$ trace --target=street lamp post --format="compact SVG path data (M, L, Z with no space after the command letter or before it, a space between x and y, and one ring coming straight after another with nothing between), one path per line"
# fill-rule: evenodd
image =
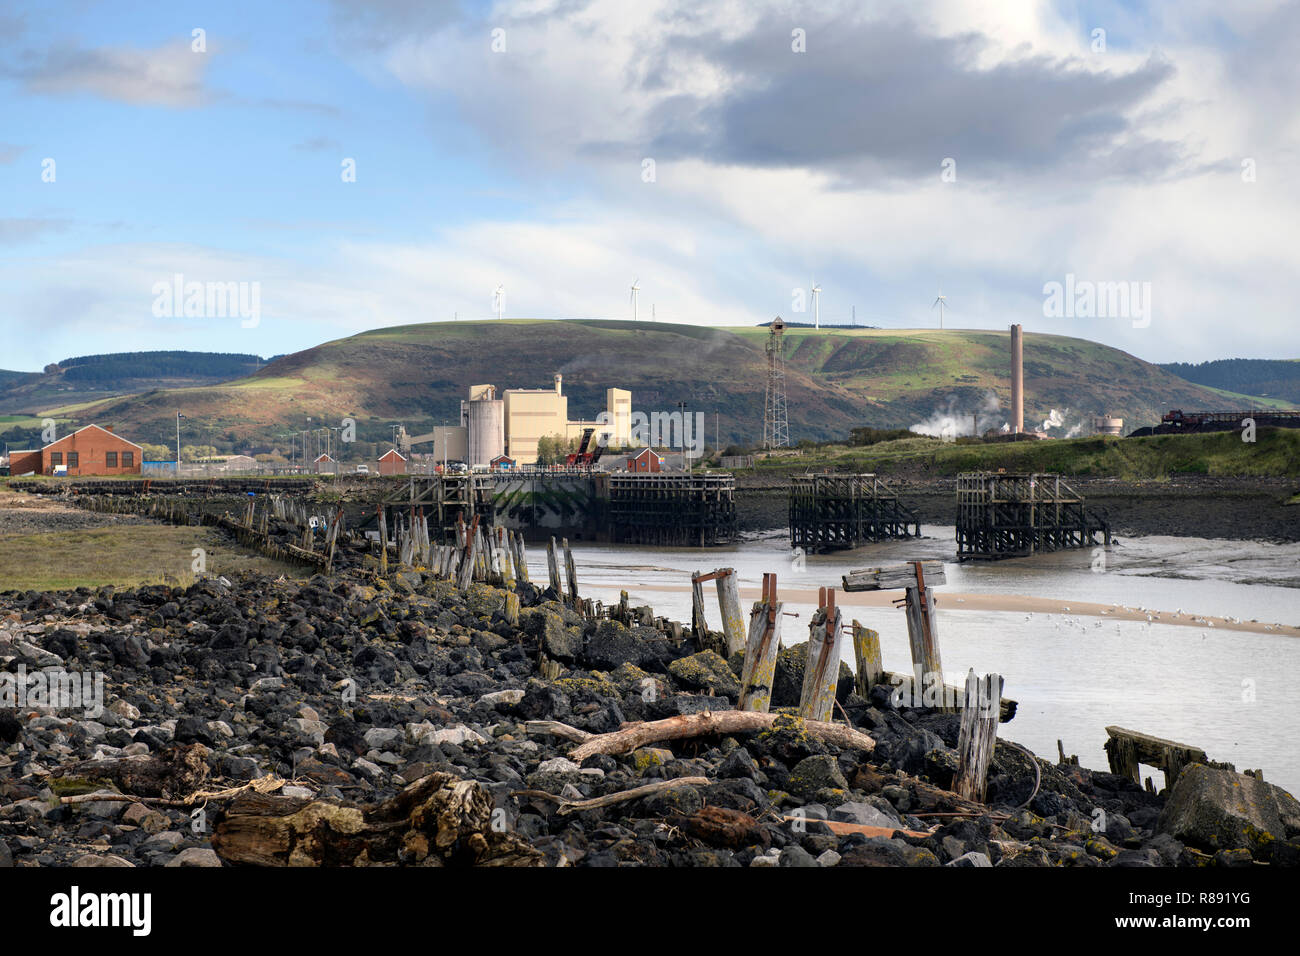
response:
M681 428L680 433L683 443L683 452L688 468L688 476L691 472L691 462L690 449L687 440L687 403L684 401L678 401L677 406L681 412Z

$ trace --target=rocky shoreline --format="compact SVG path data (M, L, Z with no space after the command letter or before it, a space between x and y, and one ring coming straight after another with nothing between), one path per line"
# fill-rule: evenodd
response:
M1285 543L1300 542L1300 505L1286 503L1300 492L1300 483L1297 479L1189 477L1161 481L1131 481L1103 478L1067 478L1068 483L1083 496L1089 508L1107 516L1114 533L1121 536L1162 535ZM786 528L788 524L787 476L743 474L737 478L736 505L741 530L752 532ZM956 499L953 478L896 479L902 501L915 511L923 525L953 526L956 520Z
M1253 776L1196 765L1159 796L1118 775L1032 757L1001 734L991 763L986 806L949 792L956 766L958 716L893 706L887 685L862 698L842 664L836 715L875 741L872 750L830 744L793 715L757 732L695 736L574 760L575 743L634 723L735 709L740 664L656 628L647 608L622 621L586 618L548 591L520 582L518 624L509 623L505 590L475 583L464 591L415 571L379 577L360 560L346 570L301 581L256 576L204 579L190 586L0 594L0 671L94 672L103 676L103 712L10 703L0 707L0 866L210 866L258 863L610 866L1243 866L1300 863L1300 803ZM792 715L800 692L806 643L782 649L773 686L773 710Z

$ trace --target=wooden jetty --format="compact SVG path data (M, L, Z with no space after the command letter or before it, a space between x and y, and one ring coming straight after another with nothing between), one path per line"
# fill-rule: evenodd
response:
M831 549L854 548L865 543L887 539L920 536L919 520L913 511L902 503L896 490L876 474L794 476L789 487L789 525L792 546L813 553Z
M1109 523L1085 508L1084 499L1057 474L1014 474L980 472L959 474L957 481L958 514L956 528L958 560L992 560L1110 544Z
M679 474L654 473L650 474L612 474L599 477L605 493L597 492L605 501L602 524L611 541L634 544L709 547L731 542L739 535L734 500L735 479L733 475L717 473Z

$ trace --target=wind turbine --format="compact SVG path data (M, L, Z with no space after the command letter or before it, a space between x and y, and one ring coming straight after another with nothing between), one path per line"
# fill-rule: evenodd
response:
M639 291L638 279L634 279L634 281L630 288L630 299L633 311L633 318L634 322L637 321L637 295Z
M499 284L493 293L494 303L497 314L497 318L501 320L504 306L505 289L503 284Z
M939 309L939 317L940 323L939 327L942 331L943 327L944 308L946 307L946 298L941 292L932 305L932 310L937 306Z
M815 328L819 329L819 297L822 291L821 287L814 281L811 290L810 289L813 302Z

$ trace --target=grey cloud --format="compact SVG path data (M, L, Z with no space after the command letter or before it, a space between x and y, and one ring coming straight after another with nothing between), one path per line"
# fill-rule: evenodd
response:
M21 145L0 142L0 164L7 165L12 163L29 148Z
M83 48L65 44L38 55L27 52L22 56L23 65L5 68L2 72L22 81L30 92L59 95L88 93L106 99L136 104L183 108L200 106L210 100L202 80L210 55L191 52L189 41L177 41L152 50L119 47Z
M308 152L323 152L342 149L340 144L334 140L327 137L318 136L296 143L293 148L296 150Z
M0 218L0 245L25 243L32 241L47 233L65 231L69 224L66 220L27 218Z
M875 177L937 176L940 160L953 156L960 169L979 170L981 177L1073 170L1093 176L1158 176L1177 170L1186 160L1182 144L1146 138L1129 117L1173 72L1173 66L1156 56L1129 72L1093 72L1072 61L1036 56L1005 62L983 70L975 62L987 42L979 35L932 36L906 21L894 23L826 23L808 28L807 53L791 53L789 33L770 26L728 43L711 36L688 41L697 52L736 80L724 94L709 100L674 98L661 107L654 148L662 156L703 156L716 161L761 166L796 166L826 169L852 182Z

